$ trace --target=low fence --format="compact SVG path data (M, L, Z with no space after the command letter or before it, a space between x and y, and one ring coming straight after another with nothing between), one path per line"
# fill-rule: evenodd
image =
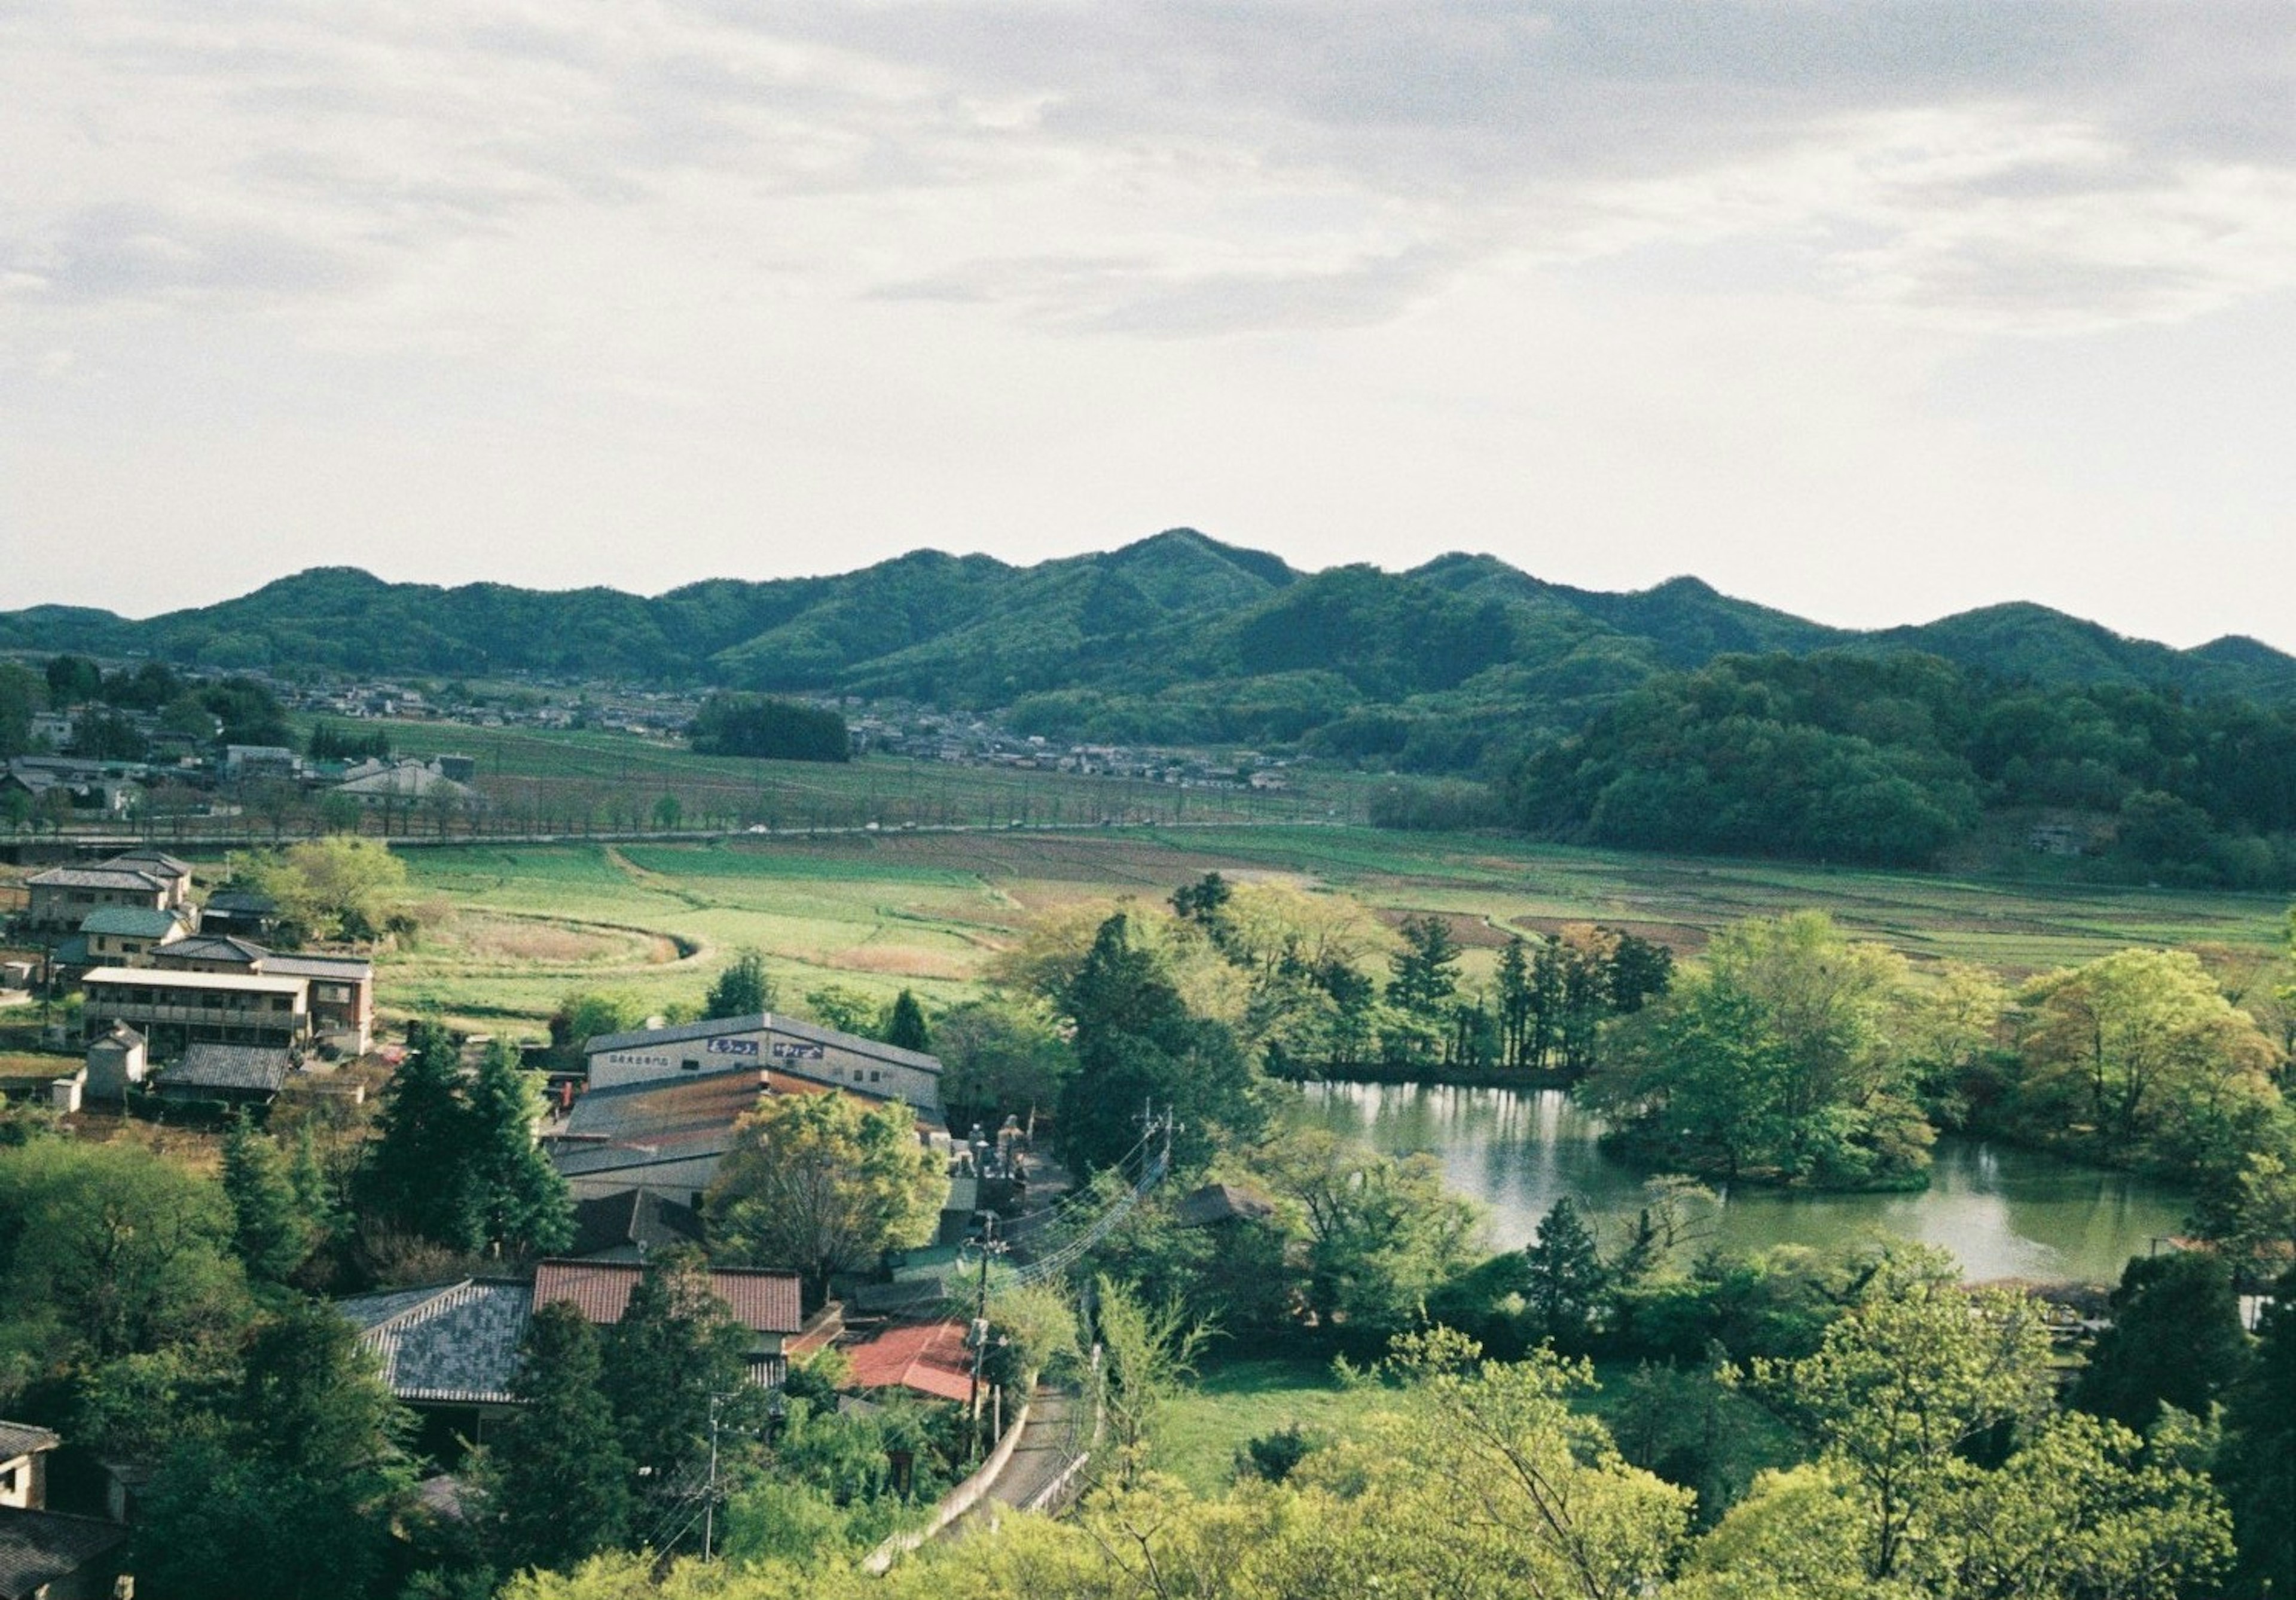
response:
M893 1535L878 1547L862 1563L868 1573L882 1576L901 1555L928 1541L973 1508L988 1492L1010 1461L1027 1424L1034 1401L1023 1404L996 1447L979 1469L941 1499L929 1525Z

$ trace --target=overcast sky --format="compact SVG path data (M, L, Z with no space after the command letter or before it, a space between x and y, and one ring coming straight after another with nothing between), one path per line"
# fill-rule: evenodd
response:
M1033 562L1186 525L1311 566L1487 550L1549 579L1619 589L1693 571L1727 591L1841 625L1887 625L2023 597L2185 645L2235 631L2296 645L2296 6L2112 3L1422 4L778 4L774 0L244 0L234 6L0 0L0 607L61 600L141 613L220 598L307 565L357 564L391 578L662 590L690 579L839 571L923 545Z

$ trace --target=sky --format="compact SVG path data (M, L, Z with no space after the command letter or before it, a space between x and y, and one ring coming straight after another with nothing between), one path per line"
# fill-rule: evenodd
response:
M0 0L0 608L62 601L140 615L223 598L306 566L357 565L392 579L662 590L698 578L838 572L923 546L1032 562L1190 526L1309 568L1487 551L1547 579L1616 590L1693 572L1728 592L1841 626L1886 626L2024 598L2185 646L2232 632L2296 647L2296 6L2136 0L1692 0L1570 4L1051 0L348 0L172 6L110 0Z

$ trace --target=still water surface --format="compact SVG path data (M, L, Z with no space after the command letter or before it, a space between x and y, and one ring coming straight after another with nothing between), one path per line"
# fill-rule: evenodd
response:
M1972 1280L2013 1276L2115 1282L2128 1257L2146 1252L2152 1240L2180 1232L2188 1204L2177 1193L2136 1177L2080 1166L2041 1153L1978 1140L1942 1138L1936 1146L1931 1186L1922 1194L1796 1195L1742 1186L1726 1198L1719 1225L1722 1243L1747 1250L1790 1242L1824 1247L1879 1229L1953 1251ZM1490 1208L1492 1245L1510 1248L1530 1241L1539 1218L1563 1194L1605 1218L1628 1214L1640 1203L1643 1173L1604 1156L1597 1143L1602 1126L1560 1091L1311 1083L1308 1101L1326 1127L1390 1153L1428 1152L1441 1160L1450 1186Z

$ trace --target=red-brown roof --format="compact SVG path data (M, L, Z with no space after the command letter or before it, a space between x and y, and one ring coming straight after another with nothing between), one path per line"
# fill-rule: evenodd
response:
M537 1307L560 1301L573 1304L587 1321L605 1326L618 1324L627 1309L631 1293L647 1267L640 1263L548 1259L537 1268L534 1301ZM720 1268L709 1273L712 1292L729 1305L737 1321L756 1332L792 1335L802 1327L800 1278L794 1271Z
M934 1397L956 1401L966 1401L971 1392L972 1356L965 1344L966 1324L952 1319L937 1322L893 1325L847 1350L854 1384L866 1388L903 1387Z

